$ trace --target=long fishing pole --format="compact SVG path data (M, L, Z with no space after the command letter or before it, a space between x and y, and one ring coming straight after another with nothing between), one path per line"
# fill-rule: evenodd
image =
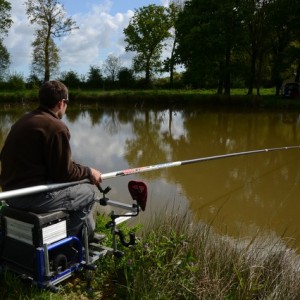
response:
M147 166L117 171L102 174L101 176L102 180L118 177L131 175L146 172L167 168L179 166L207 161L240 156L262 153L265 153L273 151L287 150L296 149L300 149L300 146L289 146L285 147L282 147L263 149L247 151L225 154L205 157L187 160L182 161L170 162ZM71 186L82 183L86 183L90 181L86 178L85 180L63 183L36 186L24 188L19 189L0 193L0 200L37 193L42 192L47 192L58 189Z

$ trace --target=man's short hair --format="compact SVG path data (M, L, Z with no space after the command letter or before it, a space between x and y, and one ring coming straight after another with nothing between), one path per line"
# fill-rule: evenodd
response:
M68 99L68 90L66 86L62 83L58 81L52 80L54 81L48 81L46 82L40 87L38 96L40 104L41 104L49 108L54 108L57 103L61 100L64 99Z

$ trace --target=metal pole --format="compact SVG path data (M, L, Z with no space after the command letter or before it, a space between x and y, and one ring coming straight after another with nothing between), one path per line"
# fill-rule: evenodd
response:
M265 153L273 151L289 150L296 149L300 149L300 146L287 146L285 147L281 147L255 150L239 152L205 157L187 160L182 161L170 162L159 164L141 167L105 173L101 175L102 180L118 177L131 175L139 173L153 171L155 170L173 167L202 162L212 160L241 156L261 153ZM14 197L23 196L36 193L42 192L46 192L82 183L86 183L90 180L86 179L79 181L56 184L42 185L19 189L0 193L0 200L2 200Z
M15 197L24 196L36 193L45 192L54 190L79 184L82 183L86 183L90 180L86 179L84 180L71 182L54 184L45 185L41 185L24 188L9 191L3 192L0 193L0 200L2 200Z

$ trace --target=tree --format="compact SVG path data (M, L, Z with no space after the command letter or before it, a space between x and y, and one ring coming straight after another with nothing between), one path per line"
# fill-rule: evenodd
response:
M270 8L268 13L270 22L270 28L268 36L271 46L271 58L269 67L272 73L272 82L276 87L276 94L278 95L281 87L284 80L291 80L300 81L300 37L299 39L300 31L300 21L299 17L300 9L300 2L292 0L279 0L273 1L269 0L269 6Z
M26 86L25 81L22 74L14 73L8 75L6 83L6 87L11 90L24 90Z
M10 63L10 56L6 48L3 44L2 40L0 38L0 80L2 79Z
M252 95L254 87L256 87L258 95L262 79L263 68L268 54L271 50L272 39L271 41L273 29L270 20L271 4L272 0L246 0L241 4L241 8L243 17L243 25L245 37L244 50L247 54L249 58L248 62L249 66L247 71L248 75L246 79L248 90L248 95Z
M218 93L230 94L233 54L243 34L241 30L241 20L238 8L234 0L218 0L214 1L206 0L192 0L186 2L183 11L179 13L178 19L176 25L178 44L177 52L181 62L185 65L190 82L196 87L200 87L212 85L214 86L218 85Z
M62 37L68 34L73 30L78 28L72 19L66 17L66 13L62 4L57 0L27 0L25 3L26 7L26 11L31 23L36 25L39 27L36 31L36 38L33 44L34 49L33 53L37 50L44 53L43 55L33 56L34 62L32 63L39 66L43 66L44 72L44 81L49 81L52 71L59 65L59 55L58 50L53 39ZM55 54L50 54L53 50Z
M135 79L133 73L133 71L125 67L124 67L119 70L118 75L119 86L122 88L130 88L133 86Z
M11 5L8 1L4 0L0 0L0 35L7 34L8 30L12 24L13 22L10 15Z
M10 57L9 53L3 43L3 36L8 34L8 30L11 26L13 21L12 20L10 15L11 5L10 3L5 0L0 0L0 78L3 77L5 71L8 67L10 63Z
M121 66L120 59L117 57L113 55L109 55L107 59L105 61L103 65L103 70L105 74L106 74L109 81L114 82L116 81L117 77L118 74L121 68Z
M36 37L32 44L34 50L32 54L32 73L37 75L40 78L44 78L44 82L50 79L50 74L56 74L58 71L60 59L59 54L59 50L56 45L54 41L51 37L47 40L45 38L46 33L44 28L36 30ZM46 52L45 49L49 49ZM44 71L47 70L47 72Z
M277 0L271 4L272 6L270 15L271 25L273 29L271 37L272 42L271 53L271 61L270 65L272 72L272 83L274 83L276 88L276 95L279 95L285 74L288 74L288 71L293 63L295 62L297 55L294 55L295 51L294 51L297 47L295 43L293 43L294 39L297 40L297 29L295 32L295 28L298 28L299 24L300 23L294 24L293 20L298 19L298 13L295 14L298 5L298 12L300 5L292 1L288 0Z
M293 73L294 79L294 81L299 82L300 82L300 20L299 16L300 12L300 2L298 1L289 0L285 0L286 6L285 4L285 9L288 8L289 14L289 28L291 36L291 42L288 49L288 55L291 59L290 60L291 64L289 70L289 71Z
M82 82L78 74L75 72L71 70L72 71L64 72L62 73L60 79L68 88L79 88L82 86Z
M162 6L153 5L149 5L136 10L128 25L124 30L126 46L125 51L135 51L137 54L134 59L134 68L136 72L145 72L145 82L147 86L150 84L151 75L161 69L161 64L160 60L161 54L164 44L163 42L171 35L169 31L171 24L166 8Z
M176 55L177 39L177 37L175 27L178 17L179 13L183 8L183 4L179 1L177 1L173 0L172 2L167 9L170 19L170 21L172 25L170 37L172 40L171 50L170 57L164 60L164 70L169 72L170 74L170 87L173 87L174 73L174 69L176 64L178 64L178 59Z
M87 77L86 85L88 88L95 89L102 88L103 86L103 79L100 68L96 66L90 66L90 68Z
M27 79L26 82L26 87L30 89L38 89L38 88L42 83L39 78L35 74L31 73Z

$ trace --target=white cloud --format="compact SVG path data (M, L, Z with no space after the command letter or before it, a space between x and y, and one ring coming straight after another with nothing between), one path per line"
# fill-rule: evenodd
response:
M4 43L8 50L10 54L12 63L10 68L12 72L16 72L25 74L25 72L28 72L31 58L31 45L33 37L34 28L26 18L25 9L25 4L18 0L11 0L10 2L12 6L11 15L13 22L13 24L8 33L8 36L4 39Z
M123 55L125 51L125 47L123 39L123 30L127 25L131 16L133 15L133 11L129 10L124 13L117 13L113 15L109 13L112 3L111 1L105 1L101 4L93 5L90 11L83 13L78 13L71 16L76 22L79 28L70 35L57 40L57 44L60 50L61 60L60 71L66 71L73 70L81 74L87 74L90 65L100 65L106 59L109 54L113 54L117 56ZM32 49L31 44L34 38L34 27L28 20L26 15L24 2L17 0L11 0L12 9L11 15L14 22L7 37L4 42L11 56L11 62L10 71L21 73L26 76L29 74ZM128 65L129 61L123 61L123 63Z
M74 31L72 34L63 38L60 44L62 64L61 62L61 68L66 70L74 68L86 74L90 65L100 65L107 57L109 53L118 56L124 53L123 30L127 25L132 14L131 10L124 14L118 13L115 15L111 15L105 11L101 11L99 7L94 7L92 11L86 14L75 15L74 18L80 29Z

